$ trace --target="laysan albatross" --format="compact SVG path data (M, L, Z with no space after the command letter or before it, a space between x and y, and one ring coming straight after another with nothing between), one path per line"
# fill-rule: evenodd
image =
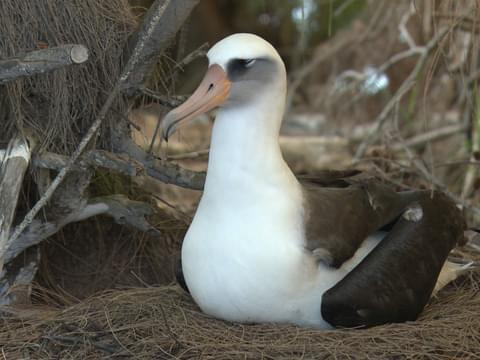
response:
M450 250L463 238L464 220L458 208L441 193L426 191L395 192L380 181L350 172L325 172L321 177L297 178L284 161L279 146L279 131L284 112L287 82L285 66L278 53L268 42L253 34L234 34L217 43L208 53L209 68L199 87L185 103L168 113L162 123L162 136L167 140L180 125L212 109L218 109L213 128L207 174L202 198L183 242L181 254L184 281L194 300L205 313L229 321L290 323L327 329L334 327L368 326L416 319L428 301Z

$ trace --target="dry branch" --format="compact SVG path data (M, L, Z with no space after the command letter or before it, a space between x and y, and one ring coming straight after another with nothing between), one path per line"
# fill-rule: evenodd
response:
M392 149L394 151L403 151L405 146L410 148L415 147L421 146L433 141L440 140L449 136L465 131L468 127L464 124L454 124L437 129L411 137L412 138L407 139L402 143L397 143L393 144Z
M197 4L199 0L166 0L162 1L156 0L147 13L143 25L131 42L136 44L129 58L129 63L121 79L123 91L131 89L135 90L143 85L156 59L168 46L190 13Z
M125 154L115 154L110 152L99 150L92 150L85 154L76 164L77 169L84 168L90 166L99 167L103 168L132 177L146 175L161 181L165 183L169 183L190 189L199 190L203 189L205 178L205 173L185 169L173 163L163 161L152 158L146 158L142 161ZM68 164L68 157L53 153L45 152L34 157L33 161L34 165L40 168L46 168L58 171Z
M442 28L437 33L422 49L420 52L420 56L414 68L405 80L374 121L370 131L358 147L354 157L354 161L358 161L365 153L369 145L377 139L383 126L389 118L389 114L393 111L396 105L403 97L416 83L417 78L420 72L423 68L431 52L444 38L450 29L446 28Z
M4 268L6 261L6 253L8 249L8 240L17 205L18 197L21 190L24 176L30 162L31 150L29 143L22 134L17 134L17 136L11 140L7 148L0 159L0 304L10 304L15 298L15 294L11 292L12 287L19 285L29 285L36 272L38 261L38 255L32 259L24 266L20 264L9 269Z
M33 51L21 56L0 60L0 84L20 78L48 72L70 65L84 63L88 58L88 50L84 45L66 45Z
M19 194L23 182L23 178L30 161L31 151L30 147L26 139L19 133L15 138L11 140L8 147L1 160L0 167L0 273L2 272L5 253L8 247L8 239L15 212Z
M160 94L150 89L144 87L140 87L139 90L142 94L154 99L161 105L172 108L178 106L182 103L187 99L187 96L178 95L176 96L171 96L169 97L165 95Z
M151 206L145 203L128 199L126 196L119 194L94 198L87 203L71 212L67 212L64 217L49 221L43 221L36 219L30 224L15 242L10 245L5 254L5 263L12 261L16 256L29 247L37 244L56 233L65 226L70 223L81 221L97 215L105 215L111 217L119 224L126 224L131 226L150 235L160 235L159 231L153 227L145 220L145 216L152 214L153 210Z
M289 87L286 103L287 103L287 109L290 108L295 94L297 90L313 71L319 67L324 62L346 47L349 46L357 40L356 34L346 34L348 35L333 43L334 44L327 43L319 47L315 52L315 56L303 67L296 73L294 75Z

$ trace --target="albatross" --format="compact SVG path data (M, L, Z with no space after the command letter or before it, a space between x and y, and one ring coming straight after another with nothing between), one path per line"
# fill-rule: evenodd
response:
M209 66L203 81L187 101L167 114L161 125L162 136L166 141L182 125L202 113L217 109L211 140L207 174L202 197L182 244L180 278L202 311L216 318L247 323L278 322L327 329L338 327L365 327L387 323L415 320L429 300L451 249L462 240L465 223L461 211L442 192L420 191L396 192L374 177L364 176L356 171L327 171L316 177L296 177L283 159L279 144L279 133L285 107L287 83L286 71L283 61L272 45L256 35L243 33L232 35L215 44L208 53Z

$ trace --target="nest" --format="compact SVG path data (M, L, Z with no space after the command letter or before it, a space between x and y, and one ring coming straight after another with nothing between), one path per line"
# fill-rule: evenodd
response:
M40 48L51 47L67 44L84 44L90 51L89 61L79 66L73 66L9 83L0 89L0 142L9 142L15 129L29 128L33 130L40 144L40 148L68 155L74 148L93 121L119 76L123 66L122 52L128 38L136 26L135 19L127 0L100 1L96 0L72 0L53 3L47 0L32 1L24 0L2 0L0 4L0 58L7 58ZM118 99L104 126L102 137L104 147L108 147L110 141L108 134L109 125L119 113L124 114L127 106L126 100Z
M4 356L8 358L25 358L48 359L57 358L80 359L127 358L150 359L231 359L242 358L261 359L388 359L478 359L480 342L480 299L479 295L480 273L477 271L451 285L434 298L417 321L400 324L393 324L366 329L357 329L326 331L274 324L250 325L226 322L214 319L202 313L191 300L190 296L176 286L141 288L108 291L66 308L55 308L44 306L35 306L8 308L9 316L3 317L0 329L0 342Z

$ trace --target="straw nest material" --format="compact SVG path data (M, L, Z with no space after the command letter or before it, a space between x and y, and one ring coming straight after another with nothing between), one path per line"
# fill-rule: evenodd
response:
M380 326L368 329L322 331L277 324L251 325L231 323L213 319L201 312L186 293L176 286L111 290L66 308L55 308L42 306L7 308L8 315L3 317L0 329L0 347L5 358L70 359L136 358L141 359L261 359L480 359L480 271L472 273L443 290L427 307L419 320L409 323Z

